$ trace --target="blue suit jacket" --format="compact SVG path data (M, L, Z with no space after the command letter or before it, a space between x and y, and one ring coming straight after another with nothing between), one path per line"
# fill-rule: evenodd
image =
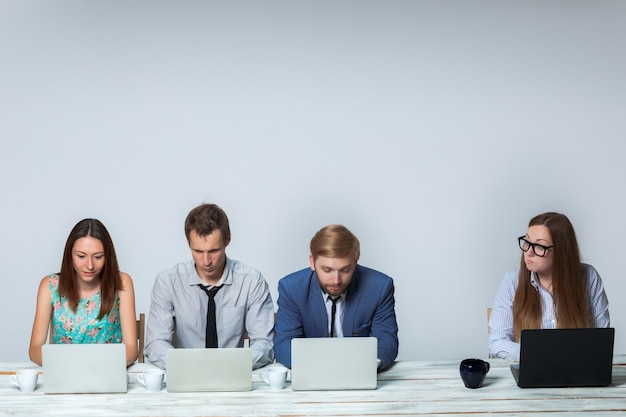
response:
M395 359L398 351L397 323L395 313L394 287L392 278L377 271L357 265L346 294L344 309L343 328L344 337L363 337L372 336L378 338L378 357L381 361L379 369L387 368ZM276 359L287 367L291 367L291 339L301 337L329 337L328 318L322 292L316 274L309 267L282 278L278 284L278 306L274 349Z

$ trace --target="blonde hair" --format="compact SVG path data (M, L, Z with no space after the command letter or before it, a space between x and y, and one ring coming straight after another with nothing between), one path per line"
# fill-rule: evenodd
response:
M321 256L333 258L342 258L351 257L357 262L360 256L360 244L358 238L343 225L333 224L324 227L317 232L312 239L310 245L310 250L314 260Z

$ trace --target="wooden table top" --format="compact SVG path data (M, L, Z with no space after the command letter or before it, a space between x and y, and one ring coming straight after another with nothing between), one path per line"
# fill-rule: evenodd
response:
M626 355L616 355L614 359L613 382L609 387L578 388L522 389L517 387L509 369L510 362L498 359L487 359L492 366L481 389L465 389L459 375L459 360L443 361L403 361L395 363L390 369L379 374L377 389L360 391L292 391L289 385L281 391L271 391L261 379L262 369L253 372L253 389L246 392L168 393L165 386L160 393L150 393L136 381L136 375L152 365L136 364L128 369L129 380L128 393L122 394L44 394L42 384L44 376L40 376L36 391L30 394L21 393L9 380L9 374L17 369L34 366L27 363L0 363L0 416L28 415L51 416L315 416L499 416L546 416L550 415L571 417L594 416L624 416L626 412Z

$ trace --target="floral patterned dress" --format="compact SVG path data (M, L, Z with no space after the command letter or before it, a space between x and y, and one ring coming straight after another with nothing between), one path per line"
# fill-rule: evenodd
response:
M110 312L101 319L97 320L100 304L100 290L91 299L80 299L76 311L73 312L65 298L60 298L58 290L59 276L53 273L50 277L51 300L53 309L52 326L52 343L61 344L117 343L121 343L122 337L119 313L119 300L117 296Z

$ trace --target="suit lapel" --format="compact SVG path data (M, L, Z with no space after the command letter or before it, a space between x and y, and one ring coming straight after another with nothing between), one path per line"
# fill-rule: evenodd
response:
M345 298L343 325L342 325L344 337L351 337L353 332L357 308L360 301L360 295L358 291L360 275L359 270L357 265Z
M328 319L325 305L321 288L318 281L316 273L311 270L309 288L309 295L310 317L314 320L314 324L316 331L316 335L307 335L307 337L328 337Z

